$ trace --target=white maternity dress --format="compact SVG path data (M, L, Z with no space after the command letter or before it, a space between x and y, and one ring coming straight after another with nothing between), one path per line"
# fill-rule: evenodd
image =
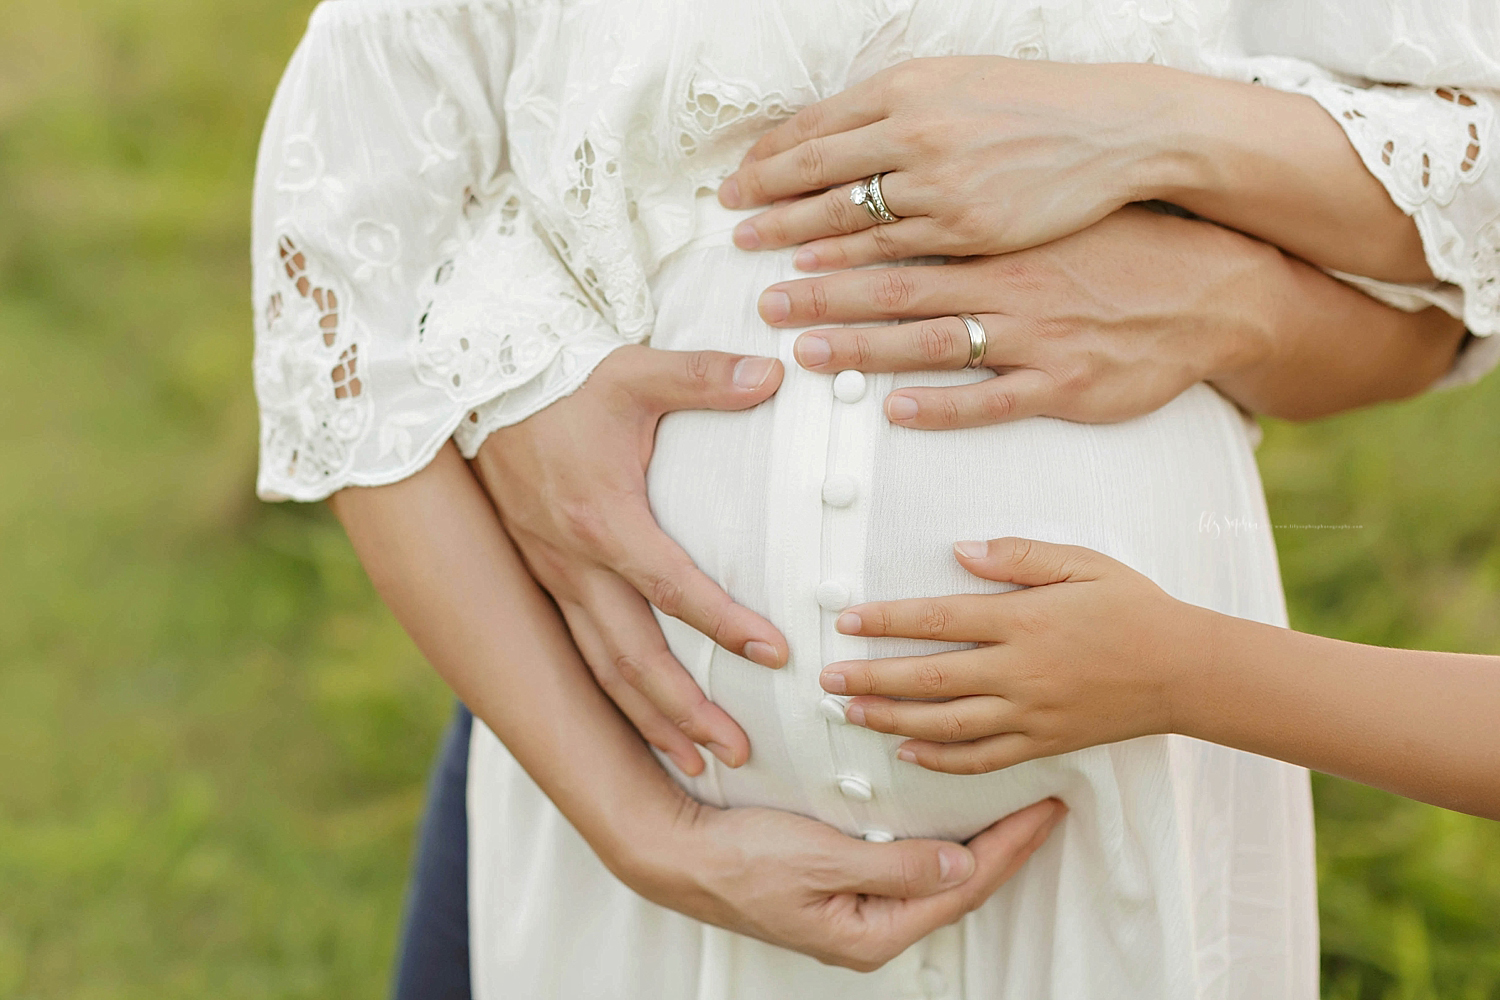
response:
M727 653L677 621L662 619L674 653L751 736L752 762L681 781L704 802L792 809L873 841L921 835L965 838L1018 807L1057 794L1072 811L1036 856L980 909L872 974L858 974L710 927L642 900L614 879L483 724L475 723L470 782L473 985L480 1000L747 1000L751 998L1057 1000L1316 997L1318 959L1311 808L1305 771L1181 737L1140 738L977 776L938 775L894 760L894 739L848 725L816 679L827 661L942 648L934 643L844 638L831 628L838 611L853 602L995 589L963 573L949 554L953 540L1014 534L1096 547L1140 569L1180 598L1238 616L1285 624L1275 554L1245 419L1213 390L1199 385L1148 417L1107 427L1043 420L929 434L889 426L880 403L893 386L977 380L975 372L821 377L791 362L793 332L768 329L753 307L764 286L794 276L789 253L736 251L712 190L771 122L907 57L969 53L1071 61L1149 61L1308 93L1332 113L1400 206L1417 218L1438 284L1426 289L1365 288L1411 306L1431 301L1462 315L1481 338L1500 329L1500 138L1491 88L1500 88L1500 14L1472 13L1468 35L1424 4L1421 14L1382 3L1152 0L467 2L455 0L338 0L321 5L275 99L260 155L255 212L256 385L262 409L262 496L315 500L347 485L393 482L421 468L450 435L470 455L485 435L573 391L607 352L625 342L779 355L788 368L774 400L747 413L674 413L663 422L649 477L660 522L733 597L779 624L791 644L791 665L772 672ZM1481 339L1460 359L1459 378L1484 370L1497 342Z

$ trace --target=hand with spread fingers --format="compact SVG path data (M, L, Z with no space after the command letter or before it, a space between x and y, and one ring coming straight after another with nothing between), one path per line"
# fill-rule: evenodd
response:
M646 493L646 476L659 420L668 412L686 409L742 410L766 401L780 385L782 369L778 361L711 351L677 352L632 345L612 351L579 390L517 424L493 432L482 445L473 466L534 577L554 598L598 683L644 736L688 775L699 775L705 766L693 743L704 745L728 767L746 762L751 748L741 727L705 695L670 651L650 605L699 629L731 652L773 669L787 662L786 640L770 622L733 601L655 522Z
M981 644L976 648L918 656L832 663L823 670L820 683L830 693L855 696L845 708L849 722L910 739L898 748L898 757L930 770L966 774L994 771L1033 759L1148 735L1173 732L1173 678L1188 651L1200 648L1209 630L1211 613L1177 602L1143 575L1091 549L1012 538L956 544L958 562L977 577L1029 588L1005 593L866 603L846 610L835 623L840 633L868 637L906 637Z
M794 342L796 361L813 372L895 372L985 367L999 376L958 386L902 386L884 401L892 424L930 430L985 425L1039 415L1093 423L1122 421L1153 411L1199 381L1210 381L1249 411L1300 419L1419 392L1448 369L1463 325L1437 309L1414 315L1390 308L1267 244L1208 222L1130 206L1064 239L1024 251L939 265L850 270L774 284L759 299L759 313L770 325L786 328L815 326Z

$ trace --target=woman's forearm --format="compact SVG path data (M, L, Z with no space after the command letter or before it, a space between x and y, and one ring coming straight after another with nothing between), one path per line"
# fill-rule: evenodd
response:
M379 593L440 675L491 729L611 868L648 834L644 824L667 818L690 801L651 755L643 741L599 689L580 658L556 610L527 573L476 479L450 442L427 468L396 485L341 490L330 502Z
M1500 657L1394 649L1343 642L1193 609L1194 614L1213 616L1195 633L1206 641L1180 670L1174 694L1172 731L1328 772L1452 809L1500 820Z
M1262 350L1249 356L1232 354L1233 367L1207 379L1250 412L1291 420L1313 419L1372 404L1409 397L1427 389L1451 368L1464 334L1463 322L1434 307L1414 314L1395 309L1299 260L1284 254L1272 254L1260 262L1262 295L1258 299L1271 335L1257 339Z
M1314 264L1385 281L1408 283L1433 281L1416 224L1396 206L1383 185L1367 170L1339 123L1312 98L1265 87L1185 74L1158 66L1139 66L1126 71L1155 76L1154 86L1169 90L1175 97L1164 104L1165 113L1154 118L1141 180L1141 197L1170 201L1213 221L1252 234Z

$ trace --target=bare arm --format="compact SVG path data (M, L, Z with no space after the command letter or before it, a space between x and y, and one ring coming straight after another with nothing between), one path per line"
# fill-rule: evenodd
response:
M1201 626L1208 641L1199 656L1190 649L1175 684L1173 729L1186 735L1299 764L1445 807L1500 820L1500 657L1375 647L1309 635L1183 606L1178 611L1185 631L1193 628L1192 618L1207 616Z
M942 771L973 774L1090 746L1159 733L1176 733L1321 770L1449 808L1500 820L1500 657L1390 649L1337 641L1220 614L1175 600L1139 572L1090 549L1010 538L957 544L956 557L975 576L1028 588L1002 594L870 603L849 609L838 623L840 631L869 636L912 636L981 643L978 649L927 656L830 664L823 687L851 695L850 721L910 738L897 753L917 765Z
M1329 113L1312 98L1267 87L1188 75L1159 66L1136 67L1148 84L1172 93L1171 112L1157 118L1151 153L1142 164L1138 191L1145 197L1169 201L1222 224L1256 236L1321 266L1391 282L1417 283L1433 281L1416 225L1394 202L1383 185L1365 167L1346 134Z
M500 739L615 874L644 896L688 915L838 964L861 969L876 968L924 935L979 905L1028 857L1063 813L1050 799L1011 815L963 846L929 839L870 845L806 818L766 809L712 809L695 802L663 771L634 730L592 681L554 607L527 573L476 479L450 443L425 470L393 486L345 489L330 500L378 591L440 674Z

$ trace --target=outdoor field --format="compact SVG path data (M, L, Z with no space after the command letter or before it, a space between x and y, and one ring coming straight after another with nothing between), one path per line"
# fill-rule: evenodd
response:
M261 505L252 494L256 454L247 258L249 194L260 122L312 5L298 0L9 0L0 19L0 1000L136 1000L383 997L425 773L451 699L375 597L337 525L322 506ZM1500 654L1500 379L1311 426L1269 425L1260 455L1275 524L1343 526L1276 530L1293 622L1304 630L1369 642ZM1321 777L1317 781L1325 995L1340 1000L1500 999L1500 826Z

